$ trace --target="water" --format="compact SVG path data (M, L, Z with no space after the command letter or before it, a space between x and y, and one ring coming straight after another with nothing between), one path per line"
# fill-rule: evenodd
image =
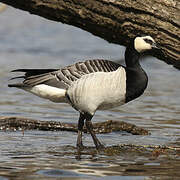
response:
M78 117L78 113L66 104L57 104L44 100L20 90L7 87L8 81L12 75L10 71L17 68L55 68L63 66L87 59L99 58L110 59L115 61L123 59L124 47L111 44L79 29L59 23L50 21L9 7L0 14L0 88L0 116L20 116L43 120L52 120L64 122L77 122ZM99 180L135 179L167 179L180 177L180 158L178 154L170 156L165 154L161 155L157 158L148 155L129 153L123 153L119 155L111 156L99 154L92 155L88 154L83 155L81 161L77 160L74 154L77 134L69 132L59 132L25 131L25 135L20 131L13 132L11 131L0 131L0 180L13 179L91 179ZM133 136L128 134L114 133L97 135L106 146L121 144L158 145L180 146L180 88L179 71L154 58L147 58L141 63L149 77L149 84L145 94L138 99L125 105L110 111L98 111L92 121L97 122L108 120L121 120L135 124L141 127L146 128L152 133L148 136ZM86 145L93 146L91 137L85 134L84 139Z

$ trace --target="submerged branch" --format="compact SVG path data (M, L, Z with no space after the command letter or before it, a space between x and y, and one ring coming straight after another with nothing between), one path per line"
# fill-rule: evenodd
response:
M119 145L106 147L104 151L106 155L116 155L124 153L133 153L137 155L138 153L142 154L146 154L144 155L149 156L149 154L152 158L156 158L161 155L164 155L170 158L169 155L173 155L174 157L172 158L175 158L178 154L178 157L180 152L180 148L178 145L177 147L162 145L142 145L126 144L123 144Z
M160 156L167 160L167 158L169 159L173 159L177 160L177 158L180 154L180 146L176 146L156 145L143 145L125 144L118 144L120 145L107 146L103 149L99 151L94 147L96 146L86 146L81 152L77 152L77 148L74 146L69 145L67 146L62 147L63 151L62 152L55 150L54 149L52 153L57 153L59 157L60 155L64 156L65 155L70 156L75 155L75 156L78 160L82 158L82 156L87 155L95 156L98 154L104 155L107 156L115 156L119 155L122 157L131 157L135 158L140 157L138 156L149 158L147 159L152 160L157 158Z
M3 130L35 130L54 131L68 131L77 132L77 124L71 123L65 123L53 121L45 121L35 120L27 118L21 117L0 117L0 129ZM107 133L119 131L125 131L134 135L148 135L149 133L148 131L142 128L136 126L132 124L121 121L116 121L108 120L108 121L96 123L93 124L94 128L94 131L97 133ZM88 129L84 128L83 132L87 133L87 130Z

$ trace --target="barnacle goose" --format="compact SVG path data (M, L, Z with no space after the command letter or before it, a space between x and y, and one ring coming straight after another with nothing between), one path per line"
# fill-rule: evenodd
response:
M158 49L159 48L152 37L148 36L140 36L134 38L126 49L125 54L125 59L126 67L111 61L98 59L81 62L59 69L17 69L12 72L25 72L24 76L15 77L11 79L24 78L23 83L11 84L7 86L19 88L32 93L43 98L59 103L68 103L80 113L78 125L77 149L83 149L82 136L82 132L85 120L86 126L91 135L97 149L103 148L103 146L97 138L94 132L91 120L97 110L102 109L107 109L122 105L138 97L143 93L147 86L148 78L145 72L142 68L139 62L139 58L143 52L150 50Z

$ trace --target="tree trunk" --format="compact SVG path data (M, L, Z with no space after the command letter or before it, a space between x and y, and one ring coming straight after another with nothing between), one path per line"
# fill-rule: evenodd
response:
M180 68L180 0L148 0L150 1L142 0L73 0L1 0L3 2L12 6L46 18L51 20L58 21L78 27L104 39L111 43L114 43L127 46L129 40L138 34L147 34L153 37L163 48L163 53L153 55L160 59L179 68Z

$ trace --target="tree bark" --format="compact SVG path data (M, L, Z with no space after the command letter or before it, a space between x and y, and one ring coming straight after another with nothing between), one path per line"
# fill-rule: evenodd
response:
M135 36L138 34L146 34L152 36L162 47L164 53L153 54L155 56L169 64L172 64L178 68L180 68L180 0L148 0L150 1L142 0L75 0L7 0L2 0L0 1L12 6L46 18L52 20L72 25L78 27L104 39L111 43L114 43L127 46L128 42Z

